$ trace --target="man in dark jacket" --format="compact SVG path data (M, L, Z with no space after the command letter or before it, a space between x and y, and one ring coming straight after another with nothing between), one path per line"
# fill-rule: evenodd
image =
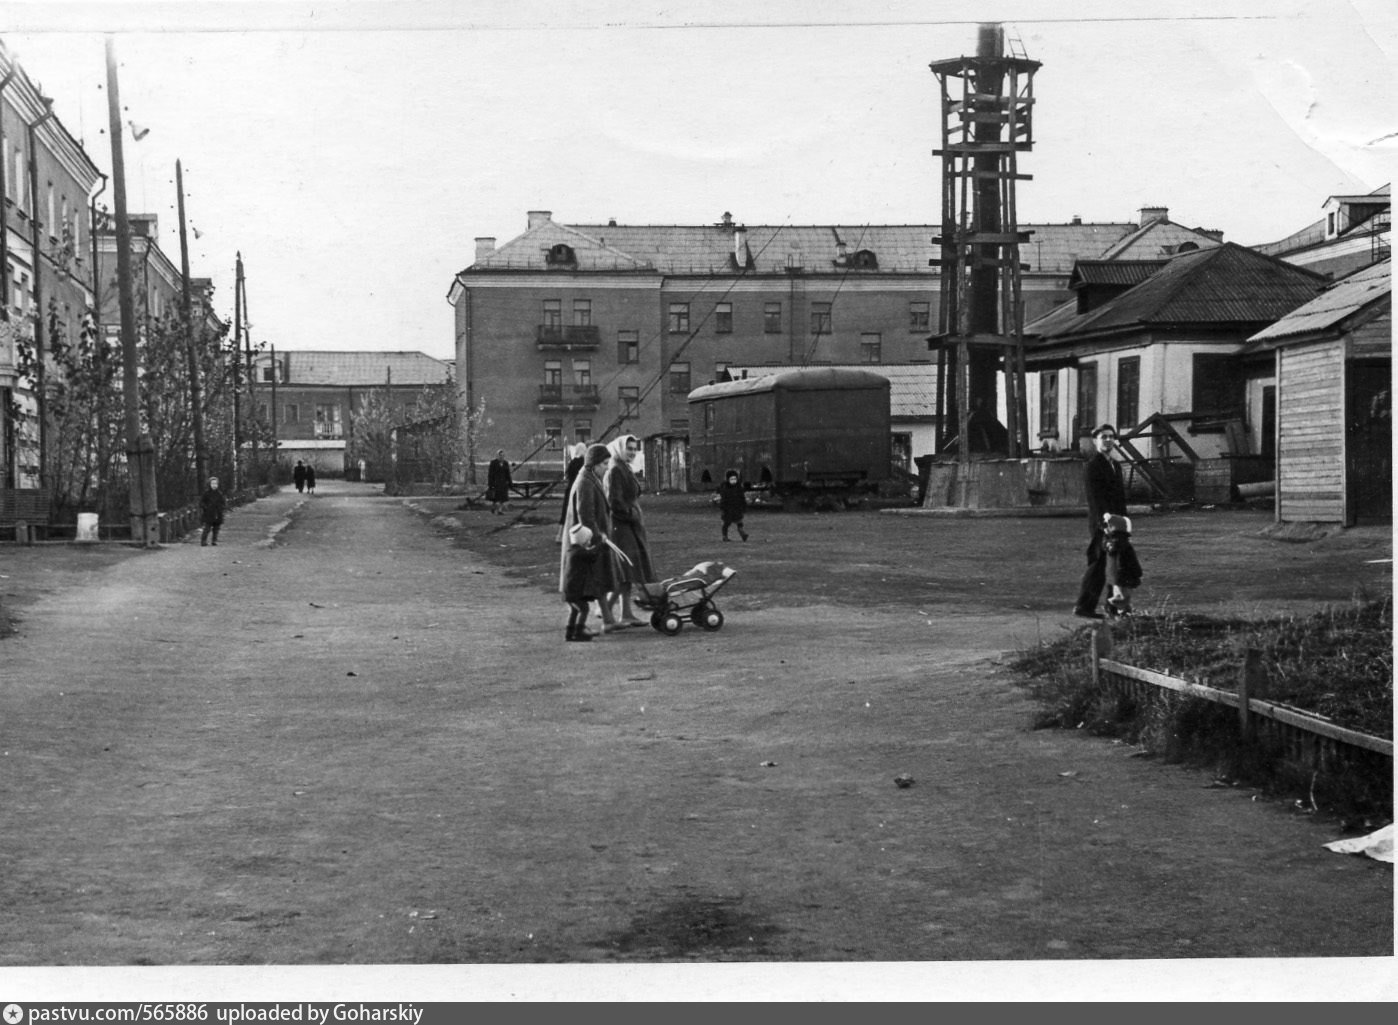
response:
M1104 514L1126 515L1125 490L1116 464L1109 455L1116 442L1116 430L1112 424L1103 424L1092 431L1095 452L1086 462L1084 479L1087 502L1090 542L1086 552L1088 565L1081 582L1080 592L1074 607L1074 616L1101 620L1102 615L1096 611L1099 599L1105 585L1107 552L1105 547Z
M201 539L201 546L206 546L211 543L216 547L218 543L218 534L224 519L226 504L224 495L219 489L218 477L210 477L208 489L201 495L200 503L203 528Z

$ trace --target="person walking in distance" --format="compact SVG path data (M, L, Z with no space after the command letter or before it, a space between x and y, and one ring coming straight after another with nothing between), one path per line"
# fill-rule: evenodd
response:
M650 555L643 514L639 502L642 487L631 467L642 446L634 435L623 435L610 444L611 460L605 473L605 484L612 520L612 538L626 558L618 563L618 588L606 601L617 602L618 628L645 625L645 621L635 615L632 605L632 587L656 579Z
M293 482L297 492L301 494L304 490L306 482L306 466L302 460L298 460L293 472Z
M1086 552L1087 564L1073 612L1076 616L1092 619L1103 619L1096 607L1106 583L1106 563L1108 555L1106 548L1105 515L1126 516L1125 490L1117 465L1109 455L1116 443L1116 428L1110 424L1103 424L1091 431L1094 451L1085 464L1084 482L1088 508L1088 522L1090 541Z
M510 465L503 449L498 449L495 457L488 466L486 499L491 503L491 513L497 515L503 514L503 507L509 500L509 492L512 482Z
M720 508L722 536L723 541L729 541L729 529L735 526L743 542L749 539L744 527L744 519L746 507L745 489L736 470L729 469L715 496L716 501Z
M604 597L617 586L612 552L607 543L611 526L610 512L602 478L610 454L605 445L594 445L587 449L584 464L570 492L561 543L560 564L560 590L570 611L564 641L573 642L591 641L595 635L585 627L591 601L598 600L604 624L604 630L615 622Z
M305 468L305 481L306 489L308 494L314 494L316 485L316 476L314 464L307 464Z
M225 496L219 489L219 481L217 477L210 477L206 491L201 495L200 502L202 527L201 546L217 545L219 531L224 520L226 505Z

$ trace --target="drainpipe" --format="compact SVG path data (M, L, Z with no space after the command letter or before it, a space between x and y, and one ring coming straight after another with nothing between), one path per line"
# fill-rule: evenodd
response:
M8 162L0 159L0 211L4 211L4 216L0 218L0 320L9 321L10 282L9 277L8 215L3 206L8 193L7 175L9 169L3 165ZM0 112L3 112L3 94L5 89L18 73L18 66L12 66L0 81ZM3 141L3 116L0 116L0 141ZM0 146L1 153L4 146Z

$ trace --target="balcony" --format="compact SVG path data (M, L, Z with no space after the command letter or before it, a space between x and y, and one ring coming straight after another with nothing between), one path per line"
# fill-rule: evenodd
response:
M589 384L544 384L539 386L539 409L545 411L566 411L589 410L597 408L599 404L598 386Z
M596 349L600 343L600 329L593 325L538 325L536 331L536 349L541 350L587 350Z

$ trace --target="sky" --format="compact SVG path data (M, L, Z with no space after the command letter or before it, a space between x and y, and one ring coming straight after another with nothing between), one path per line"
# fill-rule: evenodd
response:
M1369 0L986 3L968 19L964 3L896 0L870 5L829 2L595 3L279 2L0 4L3 39L104 172L110 172L104 33L115 39L123 119L150 130L141 142L124 136L128 210L160 215L162 248L179 264L174 162L183 164L193 275L214 279L218 312L231 318L235 253L244 257L252 338L285 349L405 349L453 357L452 311L445 299L455 273L471 263L476 235L508 241L525 231L527 210L547 209L562 223L714 223L728 210L743 224L932 223L938 219L936 80L929 62L976 51L977 20L1000 20L1015 52L1037 60L1035 150L1021 159L1021 222L1133 221L1141 206L1165 206L1185 226L1216 228L1243 245L1277 240L1317 219L1328 194L1371 191L1389 181L1398 138L1394 74L1396 5Z

